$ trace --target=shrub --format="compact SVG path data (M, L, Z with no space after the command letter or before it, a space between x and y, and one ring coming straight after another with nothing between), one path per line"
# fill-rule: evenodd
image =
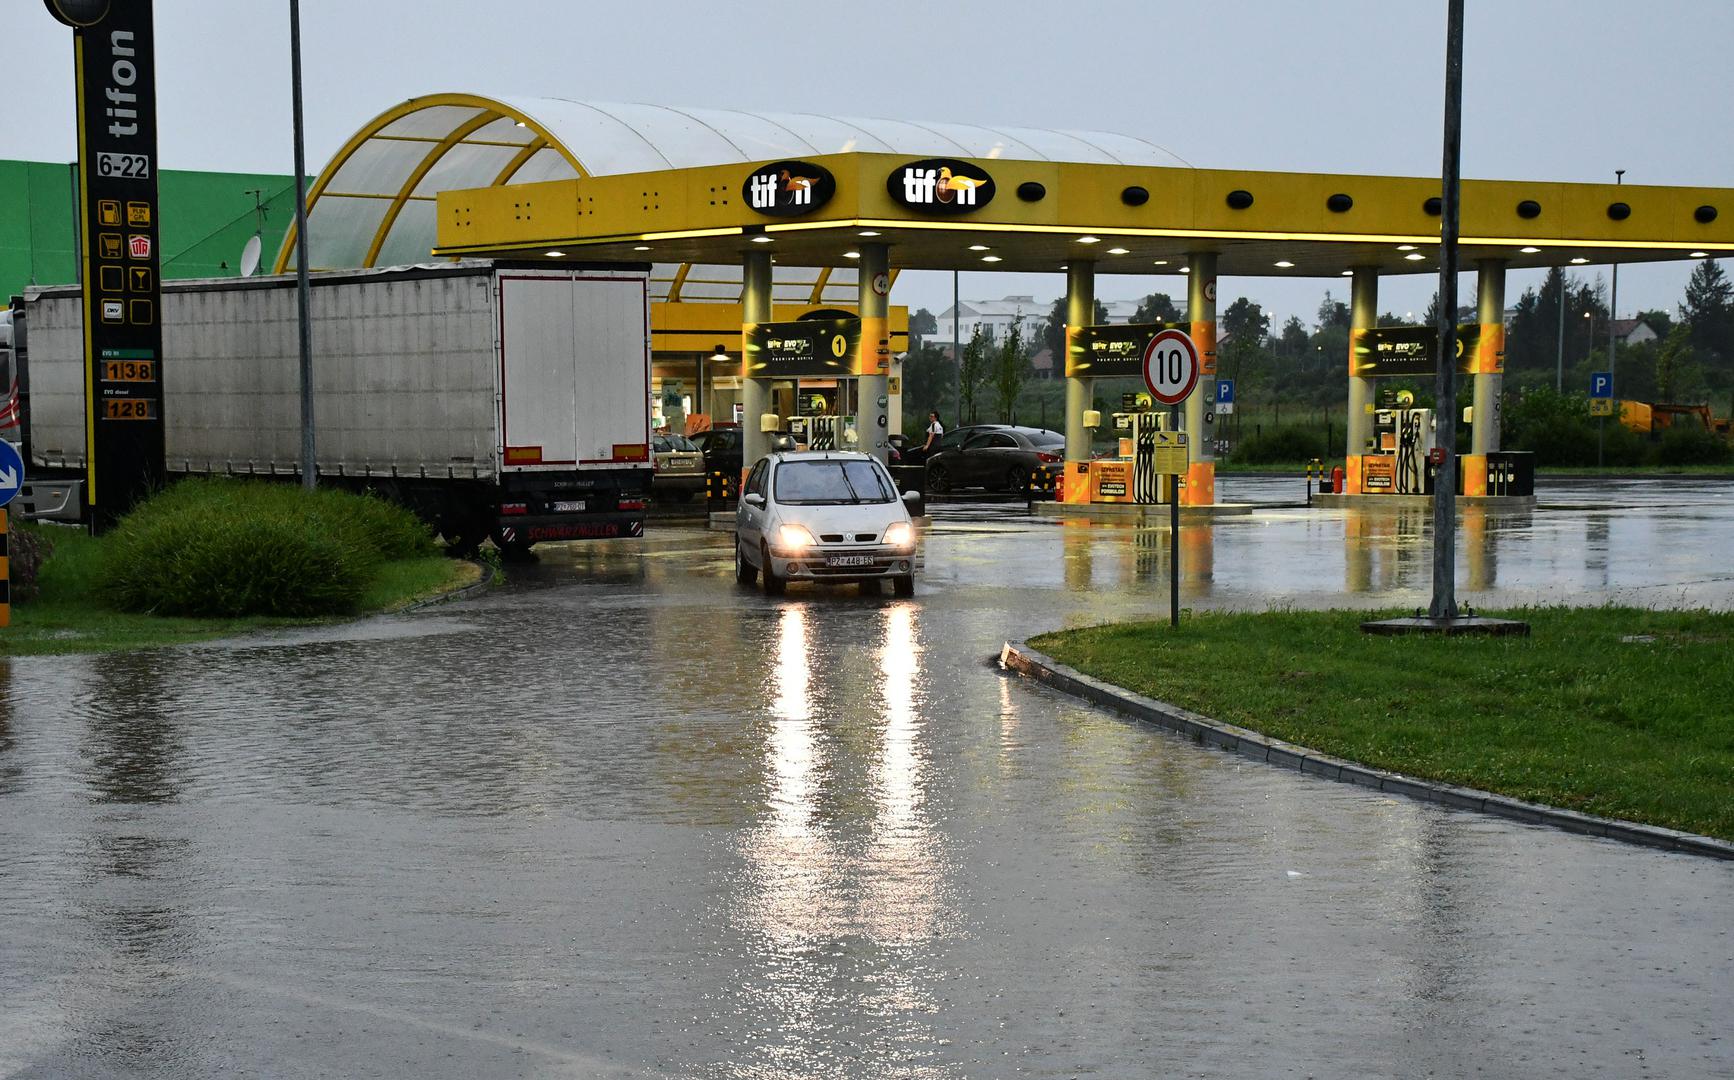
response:
M1734 447L1713 433L1697 424L1677 423L1664 430L1657 451L1658 463L1665 466L1677 466L1726 463L1734 459Z
M247 615L304 616L339 614L354 610L382 561L429 553L434 549L426 528L411 513L377 499L328 489L309 494L289 485L219 480L187 480L138 506L109 537L99 588L106 599L121 609L165 614L233 617Z
M35 527L14 527L9 534L8 543L12 603L23 603L35 599L38 594L38 575L42 565L53 552L52 542Z
M1324 433L1313 428L1297 427L1283 427L1242 440L1233 450L1232 461L1241 464L1284 464L1305 461L1324 456L1326 450Z

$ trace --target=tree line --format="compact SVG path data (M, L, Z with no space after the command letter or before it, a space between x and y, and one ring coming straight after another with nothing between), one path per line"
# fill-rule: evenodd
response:
M947 348L930 340L938 321L924 308L910 315L911 347L903 366L906 425L921 426L929 409L938 409L949 423L1038 421L1058 422L1059 387L1033 381L1032 347L1045 344L1060 367L1065 354L1065 304L1063 298L1032 327L1021 317L997 343L976 329L955 361ZM1340 409L1345 401L1351 315L1348 304L1327 290L1310 324L1293 315L1277 328L1259 303L1241 295L1218 314L1218 374L1236 380L1237 409L1291 406L1319 410ZM1717 413L1734 412L1734 285L1714 258L1697 263L1676 311L1644 310L1636 318L1656 334L1655 340L1618 346L1615 394L1626 399L1712 405ZM1505 389L1512 398L1560 381L1566 392L1584 392L1591 371L1608 370L1609 312L1604 284L1553 268L1539 286L1526 289L1514 304L1506 326ZM1158 291L1142 299L1133 322L1176 322L1183 316L1171 297ZM1437 295L1419 320L1380 312L1378 326L1436 323ZM1098 388L1097 408L1117 405L1115 388ZM1458 308L1460 324L1477 320L1472 301ZM1106 321L1106 308L1097 303L1096 321Z

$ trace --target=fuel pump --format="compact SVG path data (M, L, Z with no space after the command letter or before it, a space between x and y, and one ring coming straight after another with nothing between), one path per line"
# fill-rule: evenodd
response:
M1427 457L1435 442L1434 413L1429 409L1406 409L1397 411L1395 418L1397 439L1396 448L1396 492L1404 494L1422 494L1426 491Z

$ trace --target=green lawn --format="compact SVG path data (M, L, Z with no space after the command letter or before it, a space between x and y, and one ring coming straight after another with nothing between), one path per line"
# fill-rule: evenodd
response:
M41 571L39 598L12 607L11 627L0 631L0 656L96 652L152 647L211 639L254 630L312 624L330 620L251 617L230 619L163 617L119 612L102 606L91 596L102 543L79 530L43 527L42 532L53 542L54 552ZM438 555L384 563L361 603L363 613L395 610L422 599L463 587L480 579L477 566Z
M1547 608L1508 613L1532 622L1531 638L1373 637L1357 630L1366 613L1336 611L1188 615L1176 631L1164 623L1110 625L1044 635L1029 644L1090 675L1222 721L1371 766L1603 816L1643 822L1734 840L1734 613Z

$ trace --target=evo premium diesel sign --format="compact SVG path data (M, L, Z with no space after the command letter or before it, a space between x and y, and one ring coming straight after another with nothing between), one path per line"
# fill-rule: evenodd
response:
M952 159L926 159L908 163L894 170L887 179L887 190L894 203L916 212L934 215L959 215L973 212L990 204L995 192L995 182L987 172L970 163Z
M796 217L812 212L830 201L836 190L835 178L828 170L815 164L799 161L779 161L759 168L752 173L743 185L742 198L755 212L776 217Z
M101 3L96 0L46 0L52 15L75 28L83 298L87 373L87 493L93 529L104 531L144 495L161 486L164 474L159 221L152 0Z

